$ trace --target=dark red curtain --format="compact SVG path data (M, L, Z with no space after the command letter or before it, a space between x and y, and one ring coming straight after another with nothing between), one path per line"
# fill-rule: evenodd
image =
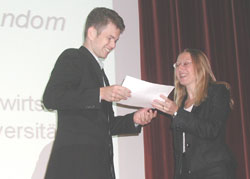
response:
M139 0L140 33L141 45L141 61L142 79L152 82L169 85L173 85L173 76L174 70L172 66L176 59L179 52L186 48L196 48L205 52L211 60L212 68L218 80L226 81L230 83L232 87L232 95L235 102L235 105L228 122L227 141L235 155L238 163L237 174L237 179L250 179L250 94L250 0ZM174 166L172 140L170 125L170 119L159 114L157 118L151 124L144 128L145 158L145 163L146 179L172 179Z

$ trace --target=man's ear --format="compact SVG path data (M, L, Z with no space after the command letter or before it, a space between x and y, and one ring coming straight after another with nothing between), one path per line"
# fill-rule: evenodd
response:
M93 40L97 35L97 30L92 26L90 27L89 28L87 32L87 35L90 40Z

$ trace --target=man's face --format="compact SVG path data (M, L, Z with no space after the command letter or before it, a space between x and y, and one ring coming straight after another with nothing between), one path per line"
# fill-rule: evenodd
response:
M98 35L96 29L95 30L96 32L91 41L91 49L92 51L97 57L105 59L108 55L116 46L116 42L118 41L120 34L120 30L112 23L108 23L106 27L103 27L102 31Z

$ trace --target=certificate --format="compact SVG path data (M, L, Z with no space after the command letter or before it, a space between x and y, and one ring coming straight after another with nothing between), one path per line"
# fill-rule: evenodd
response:
M122 100L117 103L119 103L125 105L136 107L152 108L152 101L156 99L163 100L160 96L161 94L167 96L168 98L168 96L174 88L174 86L164 85L153 83L152 83L135 78L134 77L126 76L122 84L122 86L123 86L131 90L131 97L126 100Z

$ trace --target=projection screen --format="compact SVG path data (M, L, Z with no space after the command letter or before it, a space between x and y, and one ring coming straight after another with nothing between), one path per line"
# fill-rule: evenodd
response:
M43 179L55 132L57 119L56 112L50 112L43 109L41 104L41 100L43 92L57 58L64 49L69 48L79 48L83 41L83 30L86 17L89 12L95 7L104 7L113 8L113 0L73 0L69 1L63 0L18 0L0 0L1 5L0 10L0 59L1 63L0 68L0 159L0 178L5 179ZM117 83L114 59L115 52L112 52L105 61L105 68L111 84ZM114 137L115 163L115 167L117 178L127 178L119 175L119 166L118 151L118 137ZM140 168L143 164L136 171L143 172ZM124 39L122 43L127 43ZM142 144L139 143L140 146L142 150Z

